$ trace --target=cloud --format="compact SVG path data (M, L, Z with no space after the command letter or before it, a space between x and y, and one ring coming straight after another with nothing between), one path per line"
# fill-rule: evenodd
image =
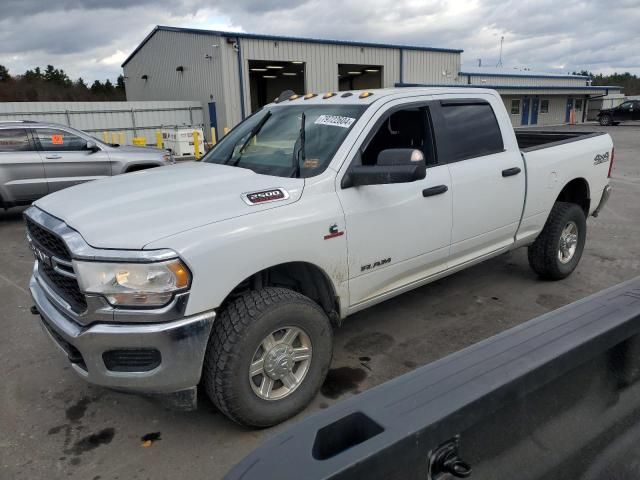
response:
M640 74L640 52L635 46L640 15L637 0L620 0L614 3L597 0L539 0L533 3L514 0L345 0L331 2L316 0L221 0L212 5L194 0L139 0L133 4L128 0L3 0L3 15L0 19L0 64L4 64L15 74L38 65L54 64L65 69L72 77L83 76L86 80L114 78L121 72L119 64L157 24L310 37L400 43L464 49L463 64L474 65L480 57L484 65L495 65L498 60L500 38L504 36L503 65L566 72L585 68L597 72L629 71Z

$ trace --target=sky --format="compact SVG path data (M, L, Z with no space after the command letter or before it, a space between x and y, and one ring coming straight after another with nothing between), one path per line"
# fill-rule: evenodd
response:
M0 63L8 68L11 74L21 74L27 69L50 64L63 69L74 79L80 76L86 81L114 79L122 72L121 63L156 25L161 25L308 37L392 43L463 49L463 66L476 66L481 58L483 66L495 67L499 59L500 38L504 37L502 65L506 68L527 68L531 70L564 73L585 69L596 73L629 72L640 75L640 0L544 0L526 1L504 0L339 0L220 0L214 3L195 0L0 0Z

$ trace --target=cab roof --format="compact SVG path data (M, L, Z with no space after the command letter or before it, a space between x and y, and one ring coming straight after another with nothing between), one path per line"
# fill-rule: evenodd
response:
M270 102L267 106L283 105L289 105L293 106L302 104L313 105L342 104L351 104L370 105L380 99L394 97L398 98L425 95L460 94L466 96L473 94L496 94L495 90L483 88L451 87L404 87L400 88L392 88L331 92L309 93L305 95L294 95L283 100Z

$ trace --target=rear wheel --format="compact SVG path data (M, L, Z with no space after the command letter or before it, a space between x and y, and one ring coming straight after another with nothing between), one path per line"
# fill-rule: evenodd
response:
M314 397L325 379L332 357L332 327L324 311L310 299L296 292L281 288L269 287L255 291L248 292L227 305L216 320L206 354L202 380L205 390L215 405L227 416L240 424L257 427L267 427L281 422L301 411Z
M561 202L556 202L542 231L538 237L528 250L528 258L531 268L542 278L556 280L565 278L573 272L581 257L586 239L586 219L585 214L581 207L573 203Z
M609 126L613 124L611 116L607 114L603 115L601 115L599 119L599 122L601 126Z

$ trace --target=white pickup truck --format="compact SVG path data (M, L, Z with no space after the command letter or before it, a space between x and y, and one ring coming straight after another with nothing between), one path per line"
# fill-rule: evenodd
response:
M531 268L544 279L563 279L575 269L585 245L587 215L597 215L609 197L613 150L610 136L598 133L514 132L500 96L492 90L461 88L408 88L282 96L239 124L199 162L134 173L75 187L42 198L25 212L28 239L37 259L29 286L44 328L68 356L74 369L89 382L113 388L152 394L169 394L184 406L195 406L197 385L203 387L215 405L230 418L244 425L265 426L276 424L302 410L315 395L325 378L332 356L332 329L352 313L512 249L528 245Z

